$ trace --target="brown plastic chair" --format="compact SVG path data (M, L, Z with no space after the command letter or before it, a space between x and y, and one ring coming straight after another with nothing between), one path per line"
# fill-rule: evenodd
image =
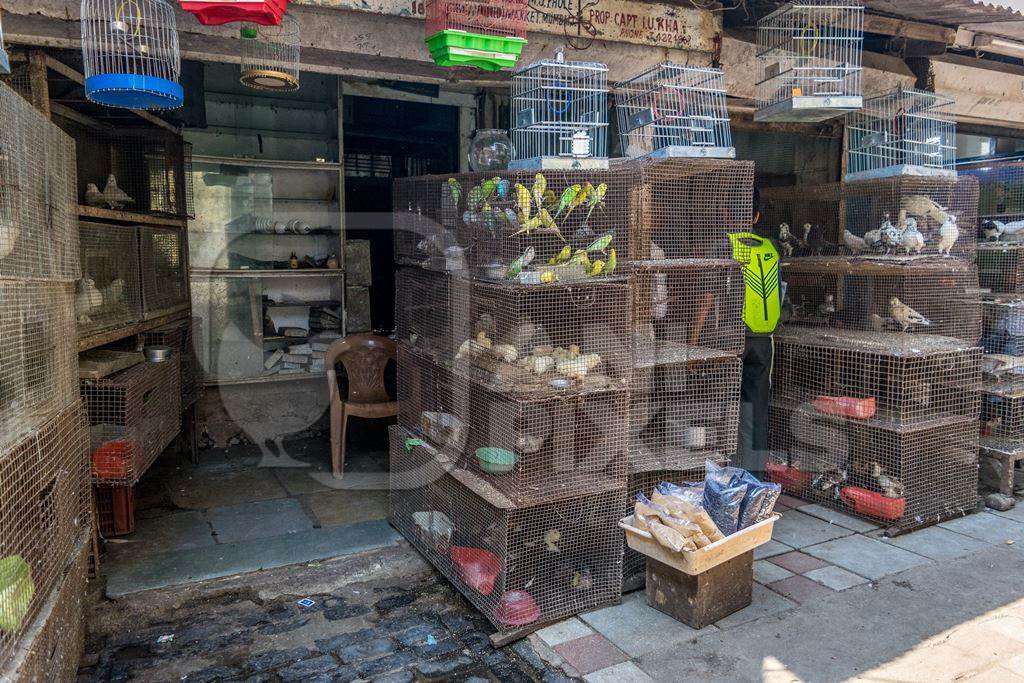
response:
M330 414L332 465L333 477L342 479L345 458L348 417L377 418L391 417L398 415L398 402L392 400L387 391L384 378L388 362L396 359L397 349L396 342L388 338L367 334L358 334L339 339L330 346L325 355L325 365L330 396ZM343 365L348 379L348 397L343 399L339 390L336 367L339 362Z

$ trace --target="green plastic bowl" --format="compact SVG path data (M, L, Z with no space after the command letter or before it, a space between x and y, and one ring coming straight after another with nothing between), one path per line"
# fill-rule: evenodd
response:
M506 449L495 447L483 447L476 450L475 454L478 460L480 468L485 472L492 474L505 474L511 471L514 467L517 461L517 457L515 453Z
M436 64L446 67L459 66L472 66L491 72L514 67L527 40L521 38L493 36L450 30L443 30L427 38L426 42Z

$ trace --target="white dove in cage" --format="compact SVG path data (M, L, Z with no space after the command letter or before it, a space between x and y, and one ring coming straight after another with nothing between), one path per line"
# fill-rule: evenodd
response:
M108 177L106 184L103 191L103 197L106 204L112 209L119 210L134 202L134 200L118 186L115 176L112 172Z
M76 288L75 309L77 314L79 323L87 323L91 322L89 312L103 305L103 294L96 286L94 280L86 275L82 279L78 281Z
M86 205L93 207L101 207L106 204L106 200L103 194L99 190L97 185L93 183L88 183L84 197Z
M939 231L940 240L938 246L938 253L947 256L951 256L951 250L958 240L960 234L956 217L952 214L947 214L946 220L942 225Z
M925 241L923 234L919 231L917 221L913 218L907 218L900 242L907 255L915 254L919 255L924 247Z

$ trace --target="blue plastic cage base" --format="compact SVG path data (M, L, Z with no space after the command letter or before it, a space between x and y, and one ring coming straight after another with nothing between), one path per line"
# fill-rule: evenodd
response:
M180 85L172 81L158 77L133 74L99 74L85 79L85 93L89 100L102 105L113 107L150 110L173 109L180 107L184 101L184 91Z

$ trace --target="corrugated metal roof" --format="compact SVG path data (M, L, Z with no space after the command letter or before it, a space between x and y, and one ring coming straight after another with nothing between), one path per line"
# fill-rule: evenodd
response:
M937 23L955 27L960 26L975 31L1024 41L1024 0L1000 0L996 2L988 2L984 0L865 0L865 6L871 11L908 19L931 23Z

